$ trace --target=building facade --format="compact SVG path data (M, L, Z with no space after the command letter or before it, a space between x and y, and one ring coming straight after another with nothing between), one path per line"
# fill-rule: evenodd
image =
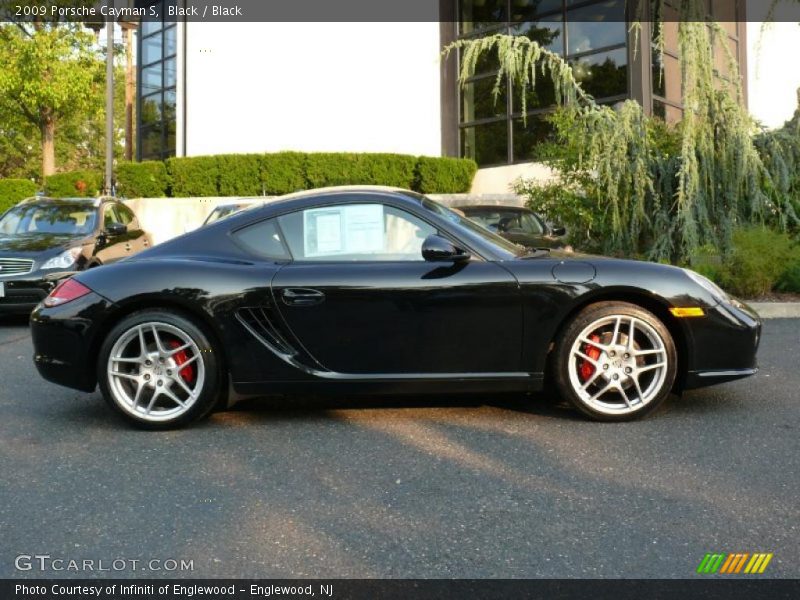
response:
M547 176L539 163L541 143L551 132L545 117L554 110L555 90L547 78L539 78L536 88L527 93L525 119L519 93L510 94L504 81L499 96L491 94L497 77L497 65L490 56L480 62L474 77L462 88L456 84L458 56L441 62L440 51L450 41L500 33L525 35L563 56L572 66L582 86L600 102L611 104L633 97L649 112L675 122L682 113L677 31L674 15L665 14L663 70L653 43L658 33L648 20L636 31L625 20L625 0L441 0L442 14L453 16L441 22L403 23L141 23L138 46L137 157L141 160L224 153L307 151L394 152L411 154L460 156L474 158L480 166L474 192L504 193L518 176ZM800 86L800 77L757 69L758 52L771 52L771 44L798 44L797 37L780 23L762 39L759 26L748 13L757 2L708 0L708 12L725 27L729 50L738 60L747 96L760 99L750 109L768 125L775 126L791 116L796 97L785 89ZM775 104L762 101L764 90L777 86L788 96L775 115ZM728 77L723 59L716 64L718 77Z

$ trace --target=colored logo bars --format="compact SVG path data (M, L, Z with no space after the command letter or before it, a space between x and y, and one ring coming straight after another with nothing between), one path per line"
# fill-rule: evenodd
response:
M697 574L760 574L764 573L768 565L773 557L773 553L732 553L728 554L722 553L707 553L697 568Z

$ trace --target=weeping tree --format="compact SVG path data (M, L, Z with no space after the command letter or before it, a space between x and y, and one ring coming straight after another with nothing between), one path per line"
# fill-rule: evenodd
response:
M767 165L754 138L758 130L743 105L737 58L731 55L722 26L705 20L704 4L685 0L680 3L678 30L684 109L683 121L671 132L647 116L640 104L630 99L614 107L600 105L582 89L567 61L527 37L498 34L476 39L455 41L443 50L444 57L457 50L461 53L459 83L463 86L474 73L482 55L494 53L500 66L493 91L496 99L507 77L511 86L518 89L524 115L526 90L534 88L540 78L552 79L559 111L555 118L559 147L573 148L575 160L569 169L561 169L557 160L550 162L560 170L568 170L568 183L579 183L579 193L596 219L595 234L605 252L646 256L652 259L686 262L699 246L711 244L722 249L729 247L732 231L736 224L769 221L783 228L798 220L788 196L774 180L774 167L781 167L782 146L764 142L774 152ZM714 47L721 48L730 78L724 79L714 76ZM656 44L663 54L664 34L657 25ZM674 145L657 138L659 133L675 137ZM635 22L631 25L637 36L641 26Z

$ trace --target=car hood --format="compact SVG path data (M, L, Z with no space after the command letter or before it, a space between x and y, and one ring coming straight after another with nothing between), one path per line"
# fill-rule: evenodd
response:
M46 252L62 250L80 244L85 236L77 235L33 234L18 234L16 235L0 235L0 256L7 257L22 257L31 258Z

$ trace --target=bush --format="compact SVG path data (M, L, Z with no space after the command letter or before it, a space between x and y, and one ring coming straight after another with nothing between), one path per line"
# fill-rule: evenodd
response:
M139 198L162 197L166 196L169 182L165 163L158 161L146 161L141 163L131 162L122 162L117 165L116 172L116 180L117 192L121 195L128 198Z
M167 158L166 165L170 180L170 192L172 197L211 197L219 195L218 180L218 161L216 156L201 156L197 157Z
M776 290L781 292L794 293L800 294L800 256L798 256L791 263L781 276L776 286ZM800 254L800 252L795 253Z
M218 183L218 196L254 196L261 195L262 191L261 171L262 167L262 154L235 154L231 155L217 155Z
M314 188L341 185L380 185L398 187L409 189L413 187L416 159L412 156L393 154L348 153L315 153L307 155L306 166L306 179L310 188Z
M472 159L466 159L443 157L428 157L422 156L417 159L415 184L414 189L424 194L433 193L464 193L469 192L478 166Z
M25 179L0 179L0 214L1 214L24 199L35 195L38 187L32 181Z
M45 179L45 189L47 196L56 198L77 197L94 197L98 195L102 187L103 181L103 176L98 172L83 170L66 172L50 176Z
M280 195L303 190L307 188L306 175L306 165L307 155L299 152L280 152L272 154L263 155L261 163L261 180L262 192L266 195Z

